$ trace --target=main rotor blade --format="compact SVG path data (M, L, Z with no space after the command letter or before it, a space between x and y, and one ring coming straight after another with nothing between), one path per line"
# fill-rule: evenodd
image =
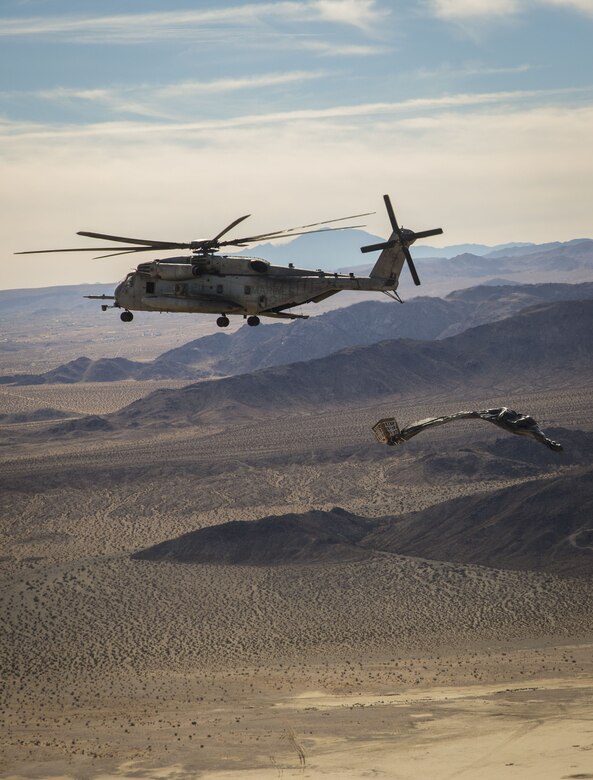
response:
M169 248L189 248L191 244L180 242L173 242L157 241L140 239L124 237L85 231L78 231L77 235L94 238L118 241L126 243L153 246L160 249Z
M294 231L303 231L307 228L322 225L334 223L334 222L366 216L376 212L370 212L363 214L353 215L346 217L328 220L276 231L264 233L249 237L249 241L268 239L266 238L272 239L274 237L287 237L291 235L296 235L303 234ZM342 228L330 228L333 229L347 229L351 228L364 227L364 225L355 225Z
M27 254L52 253L69 252L87 252L108 251L112 250L117 252L138 251L149 251L153 249L160 249L160 247L144 247L140 248L134 247L87 247L83 248L73 248L44 250L34 250L15 252L14 254L20 255Z
M315 230L309 230L286 233L279 231L277 233L263 234L256 236L246 237L233 240L225 241L219 243L219 246L234 245L238 245L241 243L253 243L254 241L267 240L274 240L286 237L293 237L299 235L304 235L322 232L329 232L333 231L364 227L364 225L353 225L330 228L322 228Z
M92 259L102 259L115 256L133 253L143 252L150 251L161 251L162 248L149 247L129 248L122 247L122 248L115 252L109 254L103 255L99 255ZM103 251L103 248L98 248L94 251Z
M250 214L241 217L237 219L229 225L211 240L214 242L218 241L221 237L241 222L248 218Z
M316 227L319 225L330 224L339 221L344 221L350 219L356 219L362 217L371 215L376 212L369 212L361 214L353 215L345 217L327 220L310 224L287 229L277 232L290 232L294 230L302 230L311 227Z
M244 215L233 221L212 239L188 242L178 242L160 241L126 237L87 231L79 231L76 235L104 240L110 240L134 245L135 246L101 247L95 248L89 247L56 249L48 250L32 250L16 252L13 254L32 254L74 252L113 252L113 254L99 255L98 258L102 258L142 251L153 251L179 249L191 249L195 251L210 251L222 246L239 246L263 240L273 240L281 238L335 230L340 230L364 227L364 225L354 225L331 228L321 228L317 230L307 230L309 228L370 215L375 212L360 214L313 223L306 225L220 242L220 238L251 215Z

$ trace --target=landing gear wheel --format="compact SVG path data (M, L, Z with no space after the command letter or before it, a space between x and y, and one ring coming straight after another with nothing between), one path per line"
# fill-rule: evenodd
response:
M125 311L121 313L120 318L122 321L127 323L132 321L133 320L133 316L132 312L128 311Z
M222 316L218 317L216 321L217 326L221 328L226 328L230 324L230 320L226 316L222 315Z
M260 324L260 320L258 316L252 315L247 318L247 324L250 326L256 326Z

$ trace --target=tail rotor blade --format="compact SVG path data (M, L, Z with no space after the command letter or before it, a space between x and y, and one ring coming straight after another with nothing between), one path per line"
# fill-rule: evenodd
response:
M383 242L371 245L367 245L360 248L361 253L368 253L373 251L377 251L391 248L398 245L398 241L390 240L391 241Z
M424 231L414 232L413 238L415 240L443 234L442 227L437 229L432 229Z
M419 287L421 283L417 272L411 255L408 248L405 244L401 244L407 261L409 269L413 279L415 285Z
M390 199L389 195L384 195L383 197L391 224L393 229L393 231L397 233L401 241L401 231L398 225L392 205Z

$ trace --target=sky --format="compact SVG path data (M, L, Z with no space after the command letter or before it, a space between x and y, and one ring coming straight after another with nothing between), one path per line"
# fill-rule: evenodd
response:
M79 229L172 242L211 237L240 215L253 215L240 227L245 235L368 211L378 212L365 220L368 232L385 236L389 231L381 195L390 194L401 224L416 230L442 226L446 233L431 244L563 241L592 235L593 162L593 0L289 0L278 2L171 0L2 0L0 7L0 219L3 249L0 261L0 289L115 281L133 267L129 257L95 260L88 253L14 257L14 251L94 245L75 234Z

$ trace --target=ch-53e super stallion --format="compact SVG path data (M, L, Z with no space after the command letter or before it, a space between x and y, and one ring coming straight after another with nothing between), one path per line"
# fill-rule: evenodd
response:
M131 323L134 311L206 313L218 314L217 325L222 328L229 326L229 315L242 315L250 326L259 325L261 316L287 319L308 318L289 310L302 304L321 301L343 290L377 291L399 300L396 291L403 266L406 261L415 284L421 283L408 248L417 239L442 234L441 228L418 232L399 227L389 197L385 194L384 199L393 231L387 241L362 247L361 252L381 251L369 277L294 268L293 263L286 267L273 265L261 258L219 253L224 247L243 247L253 243L323 231L363 227L356 225L328 228L319 226L369 215L361 214L243 238L221 240L229 231L251 215L239 217L211 239L182 242L155 241L82 231L78 235L123 243L129 246L52 250L36 250L16 254L33 254L49 252L108 251L107 257L128 253L169 251L179 249L190 250L190 255L172 257L141 263L116 288L113 296L84 296L93 299L114 301L110 305L102 304L103 311L112 308L123 309L120 320Z

